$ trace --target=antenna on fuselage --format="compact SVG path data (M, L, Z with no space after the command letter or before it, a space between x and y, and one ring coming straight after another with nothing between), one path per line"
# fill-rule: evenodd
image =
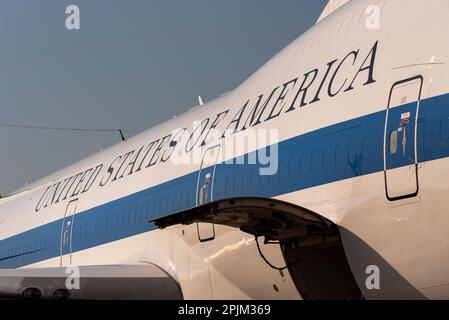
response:
M198 100L199 106L203 106L204 104L204 102L201 96L198 96Z
M121 136L122 141L126 141L126 140L123 133L122 129L119 129L119 132Z

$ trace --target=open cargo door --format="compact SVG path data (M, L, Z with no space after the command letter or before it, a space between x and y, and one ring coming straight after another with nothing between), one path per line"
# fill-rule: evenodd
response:
M232 227L255 236L260 255L270 267L280 270L288 269L291 276L299 292L304 299L335 299L339 300L358 299L362 298L361 292L355 280L347 260L341 240L338 226L331 221L312 211L289 203L267 198L236 198L211 202L185 211L150 221L160 228L165 228L179 224L207 223ZM270 264L263 255L258 239L260 237L265 237L265 245L280 245L285 261L285 267L278 268Z

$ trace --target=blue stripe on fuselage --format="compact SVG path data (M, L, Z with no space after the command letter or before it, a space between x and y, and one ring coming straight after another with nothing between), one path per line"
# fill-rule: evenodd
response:
M279 167L276 175L270 176L259 175L259 165L252 164L236 165L222 163L217 165L214 186L214 200L239 196L272 197L325 184L383 171L383 146L386 110L355 119L314 131L279 143ZM195 206L196 188L198 171L189 174L94 208L76 214L73 229L73 252L79 251L153 230L155 226L147 222L155 218L175 213ZM60 256L60 236L63 219L61 219L0 241L0 268L15 268ZM449 94L421 101L418 128L418 161L422 162L449 157Z

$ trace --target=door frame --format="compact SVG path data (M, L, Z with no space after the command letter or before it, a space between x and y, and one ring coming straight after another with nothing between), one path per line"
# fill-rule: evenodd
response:
M196 190L196 206L204 205L213 201L214 184L216 171L217 161L219 156L221 152L221 143L220 143L206 149L202 157L200 168L198 174ZM204 161L205 157L209 151L217 148L218 151L213 163L212 177L211 181L210 192L210 198L208 202L200 204L199 198L200 192L200 181L203 170ZM199 223L197 221L196 225L198 238L200 242L207 242L215 239L215 224L211 222L211 236L206 238L201 238L201 235Z
M73 240L73 229L75 216L77 211L78 202L79 198L72 200L67 204L64 216L62 223L60 237L60 265L62 268L63 264L63 241L65 225L69 208L74 207L73 213L71 215L70 238L69 241L69 248L70 252L68 253L69 257L69 265L71 265L72 261L73 246L72 248Z
M212 202L213 200L214 183L215 179L216 168L218 157L221 151L221 144L217 144L207 149L206 150L202 157L200 168L199 172L198 173L196 191L196 206L197 206L201 205L198 198L199 194L200 180L203 169L204 159L206 155L209 151L214 149L218 149L218 152L215 158L215 160L213 166L214 167L212 173L211 186L211 190L210 201L208 202Z
M384 158L384 171L385 193L388 200L392 202L406 199L416 197L419 193L420 186L419 188L418 155L418 145L417 141L418 137L418 121L419 117L420 105L422 95L422 91L424 82L424 78L421 74L398 81L393 84L390 90L387 108L386 113L384 133L384 144L383 148ZM403 195L396 197L390 197L388 193L387 166L387 145L389 112L391 108L391 101L394 89L398 86L416 80L420 80L420 86L417 103L415 121L414 143L415 161L416 190L414 193Z

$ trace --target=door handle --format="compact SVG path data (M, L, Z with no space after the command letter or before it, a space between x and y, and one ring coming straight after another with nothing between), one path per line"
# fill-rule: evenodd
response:
M404 158L406 156L407 140L406 132L406 128L404 125L403 130L403 135L402 144Z

